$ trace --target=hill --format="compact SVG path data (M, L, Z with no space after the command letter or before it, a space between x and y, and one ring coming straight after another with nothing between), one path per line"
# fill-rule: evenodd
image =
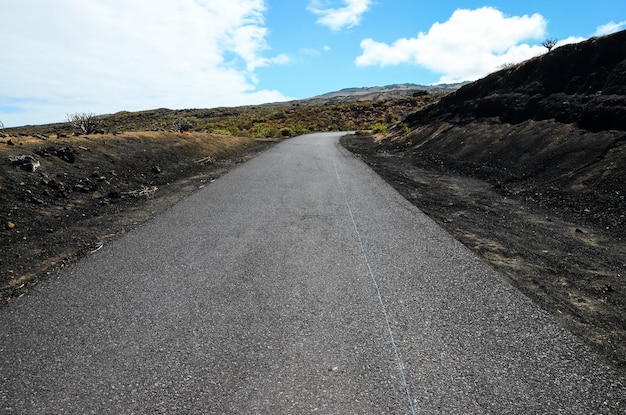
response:
M445 95L456 90L466 83L431 85L410 84L395 84L379 87L347 88L299 101L306 104L323 104L344 102L357 101L378 101L388 99L394 99L412 96L417 97L430 94Z
M522 192L530 195L541 194L542 204L568 204L576 217L610 231L617 236L624 235L626 219L623 215L626 165L624 154L626 136L626 31L614 35L560 48L523 64L492 74L447 96L439 103L407 117L405 122L412 130L408 134L399 128L385 140L432 163L444 164L461 173L487 180L512 192Z
M376 124L390 125L409 114L457 89L462 84L450 85L426 86L412 84L401 84L381 87L359 88L350 88L307 99L251 106L210 108L204 109L173 109L162 108L135 112L123 111L113 114L96 115L98 125L95 132L112 133L127 131L159 131L176 130L174 123L181 120L186 120L191 131L261 138L266 137L281 138L308 132L369 129ZM5 129L3 133L10 135L51 136L61 134L72 135L77 132L67 121L52 124L30 125Z
M444 97L438 102L408 116L385 136L374 139L348 139L345 144L359 154L402 193L468 246L508 276L514 284L591 344L624 366L626 362L626 249L624 242L626 226L626 31L558 48L536 58L491 74Z

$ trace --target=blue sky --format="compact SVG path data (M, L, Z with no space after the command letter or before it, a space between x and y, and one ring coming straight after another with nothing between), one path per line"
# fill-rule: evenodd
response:
M349 87L379 86L397 83L434 84L478 79L507 63L514 63L545 52L540 43L547 38L557 38L563 44L626 29L626 2L622 0L517 1L505 0L466 1L373 0L48 0L2 1L1 5L0 46L2 61L0 68L0 120L7 126L63 122L68 114L78 112L111 113L124 110L133 111L165 107L174 109L245 105L305 98Z

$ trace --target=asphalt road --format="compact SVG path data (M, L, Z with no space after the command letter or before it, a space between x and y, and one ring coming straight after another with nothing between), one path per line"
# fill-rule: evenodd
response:
M625 383L612 369L496 273L422 214L337 143L339 134L315 134L287 140L226 175L164 213L45 282L17 302L0 310L0 413L7 414L413 414L556 414L626 413Z

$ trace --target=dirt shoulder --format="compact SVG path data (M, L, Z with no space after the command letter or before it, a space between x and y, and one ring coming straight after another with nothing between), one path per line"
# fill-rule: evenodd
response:
M0 139L0 292L4 306L16 300L39 281L82 256L87 255L162 211L272 145L276 141L214 136L202 133L129 133L117 135L51 138L7 137ZM623 277L626 273L626 248L622 239L588 222L575 220L567 205L552 204L547 206L525 194L512 194L487 182L436 169L418 167L407 153L390 151L368 138L348 136L341 142L366 162L405 197L430 216L455 237L511 279L511 282L626 373L626 288ZM34 157L39 165L33 172L21 163Z
M37 282L81 257L96 251L107 243L168 208L178 201L205 186L240 163L253 157L277 141L213 135L202 133L146 133L43 138L29 137L7 137L0 139L0 253L0 293L2 306L10 303L27 293Z
M407 152L391 150L377 143L370 137L346 136L341 143L368 164L407 199L428 215L457 239L510 279L516 287L550 313L568 329L589 344L626 374L626 285L623 277L626 273L626 244L612 233L583 221L577 221L565 204L543 204L536 198L512 194L485 181L466 177L444 170L419 167Z

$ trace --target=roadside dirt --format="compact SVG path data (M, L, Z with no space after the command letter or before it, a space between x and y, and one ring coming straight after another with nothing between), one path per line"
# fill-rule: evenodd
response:
M587 221L574 211L569 203L548 203L538 195L516 191L476 178L468 177L446 169L417 161L412 153L377 141L370 137L346 136L341 143L368 164L407 199L427 214L448 232L506 276L518 289L556 317L565 327L588 343L626 374L626 245L618 232L596 224L612 222L614 213L606 211L607 218Z
M212 181L236 165L253 157L277 141L215 136L203 133L127 133L123 134L40 139L35 137L5 137L0 140L0 291L3 306L15 301L42 279L81 257L91 253ZM347 136L341 142L366 162L405 197L430 216L455 237L503 273L521 290L626 373L626 288L623 277L626 273L626 247L618 232L595 225L603 220L589 222L573 214L568 204L545 204L537 197L428 165L419 165L409 153L384 146L369 137ZM40 164L33 173L17 159L22 156L34 157Z
M79 258L96 251L107 243L166 209L193 192L205 186L238 164L251 158L276 141L213 135L202 133L146 133L40 138L25 136L0 138L0 293L2 306L15 301L30 290L37 282ZM32 171L32 161L39 165Z

